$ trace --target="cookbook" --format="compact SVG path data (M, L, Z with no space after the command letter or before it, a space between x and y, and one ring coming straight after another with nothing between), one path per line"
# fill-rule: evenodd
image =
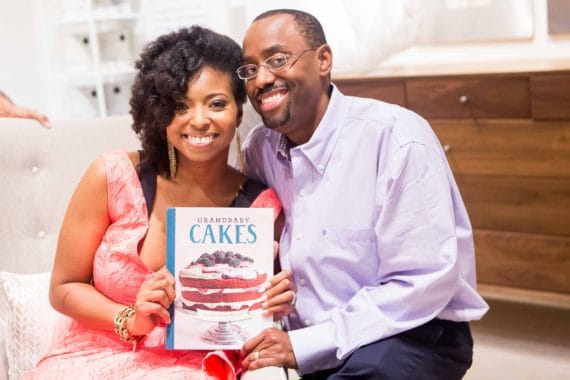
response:
M224 349L240 349L243 343L264 329L272 326L272 317L263 317L261 305L266 284L273 274L273 210L269 208L256 208L175 207L167 209L167 267L176 280L176 297L170 309L171 321L166 330L166 349L197 349L201 350Z

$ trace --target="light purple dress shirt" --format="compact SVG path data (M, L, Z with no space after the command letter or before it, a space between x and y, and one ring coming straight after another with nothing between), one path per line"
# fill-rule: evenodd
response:
M274 188L283 203L286 223L280 242L280 259L282 268L292 270L298 294L295 311L285 321L301 374L337 366L357 348L423 324L435 318L456 321L479 320L489 308L477 292L472 230L465 207L442 148L428 123L418 115L404 108L375 100L345 96L334 87L326 113L310 141L292 148L285 137L261 125L251 131L244 145L247 174Z

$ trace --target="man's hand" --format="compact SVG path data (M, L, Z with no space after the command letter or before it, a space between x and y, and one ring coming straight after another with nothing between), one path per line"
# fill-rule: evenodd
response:
M297 368L297 363L292 348L291 342L287 332L282 331L276 328L269 328L264 330L259 334L245 343L241 351L241 353L244 358L242 362L242 367L247 370L253 370L269 366L273 366L289 368Z

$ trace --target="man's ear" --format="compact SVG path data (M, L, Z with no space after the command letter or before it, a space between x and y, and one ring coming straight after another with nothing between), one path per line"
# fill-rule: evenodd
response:
M322 76L329 76L331 72L332 68L332 50L328 44L324 44L317 49L317 56L319 63L319 68Z

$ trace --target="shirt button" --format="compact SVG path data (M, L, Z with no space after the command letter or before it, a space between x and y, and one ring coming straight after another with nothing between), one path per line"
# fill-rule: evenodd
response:
M305 189L301 189L299 193L299 195L303 197L306 196L306 192Z
M298 233L296 236L296 240L301 240L303 237L302 233Z
M31 173L37 174L39 171L39 167L35 166L33 166L31 170L33 172Z
M305 286L306 284L306 280L302 278L299 280L299 282L301 286Z
M38 238L44 238L46 236L46 232L42 230L40 230L37 234Z
M323 170L325 166L325 165L321 163L321 164L318 165L318 168L321 170Z
M311 321L309 319L305 319L304 323L305 323L306 326L310 326L311 325Z

